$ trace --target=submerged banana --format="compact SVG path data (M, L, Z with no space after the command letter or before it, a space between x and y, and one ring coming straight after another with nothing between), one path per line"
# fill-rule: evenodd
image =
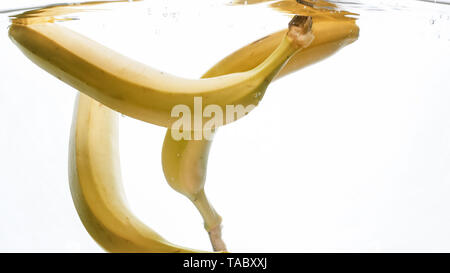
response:
M215 251L226 251L226 247L221 237L221 223L222 219L211 205L206 196L204 189L204 185L206 174L207 157L209 153L209 148L210 140L202 138L196 142L177 142L181 139L175 139L172 135L173 130L168 130L163 146L162 157L163 170L168 183L173 189L187 197L197 208L204 220L204 226L209 235L212 246ZM289 24L290 28L280 42L280 46L275 51L279 50L287 38L300 41L307 46L309 45L314 37L311 32L312 22L312 17L295 16ZM272 62L271 57L286 58L273 53L261 63ZM185 131L190 135L185 139L196 139L192 131ZM278 68L271 77L272 79L279 70ZM257 69L264 65L258 65ZM266 84L269 85L270 79Z
M164 141L162 153L162 162L166 180L176 190L185 194L190 200L195 200L195 195L186 193L198 192L206 205L199 209L205 221L205 228L209 231L208 226L216 225L215 234L209 232L213 247L216 241L223 242L220 237L220 227L221 219L206 199L203 187L205 183L209 150L212 140L203 139L199 140L174 140L168 128ZM300 51L290 59L286 66L282 68L275 78L279 78L289 73L326 58L341 48L351 43L357 39L359 30L354 21L347 18L340 20L325 18L314 19L312 30L316 37L310 46ZM219 76L225 74L245 71L253 68L261 62L272 52L283 36L284 31L280 31L257 41L235 52L218 63L205 74L203 78ZM210 214L202 212L210 206Z
M78 213L86 229L101 247L110 252L198 252L194 250L177 246L168 242L134 216L127 206L123 190L119 158L117 113L85 95L80 94L75 106L70 143L69 166L69 179L72 196Z
M197 208L202 216L214 250L227 250L221 236L221 225L222 219L205 196L204 188L207 170L207 164L212 138L196 140L191 136L190 140L185 139L175 140L172 136L171 129L167 129L162 151L162 164L166 180L173 189L189 198ZM315 18L312 28L315 38L311 45L295 54L274 78L274 80L297 70L326 58L345 46L353 42L358 38L359 29L353 20L343 16L339 19L333 18ZM244 47L230 55L218 63L202 76L203 78L214 77L232 73L250 70L264 61L278 45L287 31L283 30L263 38Z
M202 97L204 105L219 105L224 111L227 105L257 105L269 83L290 57L300 49L308 46L313 38L312 34L306 35L301 35L305 30L304 21L292 20L289 30L284 36L279 45L265 61L250 71L238 73L207 79L193 80L177 77L154 69L126 57L100 44L62 26L49 23L26 25L13 23L9 30L10 37L28 58L45 70L89 96L114 110L131 117L161 126L170 127L178 118L171 115L172 108L177 105L184 105L194 109L194 97Z

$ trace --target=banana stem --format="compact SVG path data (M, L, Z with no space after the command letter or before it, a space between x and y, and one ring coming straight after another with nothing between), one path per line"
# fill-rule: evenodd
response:
M204 226L209 235L212 246L214 251L226 251L226 245L222 239L221 232L221 224L222 220L221 216L217 213L208 200L203 189L195 196L195 199L192 199L193 204L195 205L204 220Z

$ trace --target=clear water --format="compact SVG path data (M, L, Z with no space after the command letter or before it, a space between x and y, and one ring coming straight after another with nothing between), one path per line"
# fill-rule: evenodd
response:
M450 217L446 210L450 205L450 62L450 5L445 1L332 1L338 10L358 14L359 39L326 60L297 72L271 84L261 104L247 117L220 130L214 141L210 157L206 190L211 200L224 219L224 237L231 251L277 252L332 251L450 251ZM0 167L0 215L9 220L0 226L0 250L47 251L101 251L84 230L73 207L67 180L67 147L75 90L60 82L27 60L6 36L10 16L22 12L9 10L51 4L53 1L3 1L0 5ZM226 55L253 41L285 27L289 19L288 15L270 7L275 1L181 1L154 0L89 6L87 11L59 16L72 20L59 22L122 53L161 70L184 77L197 78ZM170 241L194 248L209 249L209 241L203 230L201 218L189 201L171 190L164 181L160 163L160 153L165 129L123 117L121 121L121 159L126 190L130 205L138 216Z

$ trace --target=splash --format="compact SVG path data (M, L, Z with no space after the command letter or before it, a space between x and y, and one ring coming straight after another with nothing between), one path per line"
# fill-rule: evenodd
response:
M236 0L231 2L232 5L252 5L261 3L275 1L273 0Z
M88 2L66 3L49 5L38 7L4 11L1 12L4 13L15 11L19 11L27 10L19 14L10 16L12 24L19 24L26 25L49 22L50 23L59 21L78 20L74 17L61 17L68 15L76 13L94 11L101 10L98 8L87 8L87 7L100 5L107 4L125 2L137 2L143 0L136 0L132 1L124 0L117 0L113 1L92 1Z
M311 16L317 18L339 19L340 20L348 18L350 20L354 20L359 14L346 11L336 4L328 1L322 0L283 0L279 1L267 0L237 0L232 2L235 5L243 5L247 4L249 5L258 4L266 2L272 2L267 4L268 6L278 11L291 15L296 15Z
M326 1L316 0L318 1L282 0L271 4L270 7L282 12L293 15L300 15L325 18L336 19L343 19L347 18L351 20L359 14L342 10L336 5L332 3Z

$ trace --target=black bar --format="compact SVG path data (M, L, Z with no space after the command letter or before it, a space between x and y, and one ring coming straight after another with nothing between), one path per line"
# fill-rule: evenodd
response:
M374 271L382 273L394 270L401 272L412 270L422 272L447 272L450 261L450 255L442 253L434 254L425 254L415 253L409 254L399 253L395 254L389 253L379 253L375 254L357 253L334 254L330 253L319 254L307 253L232 253L220 254L216 253L198 254L130 254L39 254L0 254L0 261L4 267L11 262L15 267L30 264L36 269L42 266L46 269L69 269L86 271L87 268L92 269L96 268L113 267L115 271L132 272L131 268L138 266L140 272L281 272L347 272L351 271L360 272ZM22 263L13 262L13 256L17 256Z

